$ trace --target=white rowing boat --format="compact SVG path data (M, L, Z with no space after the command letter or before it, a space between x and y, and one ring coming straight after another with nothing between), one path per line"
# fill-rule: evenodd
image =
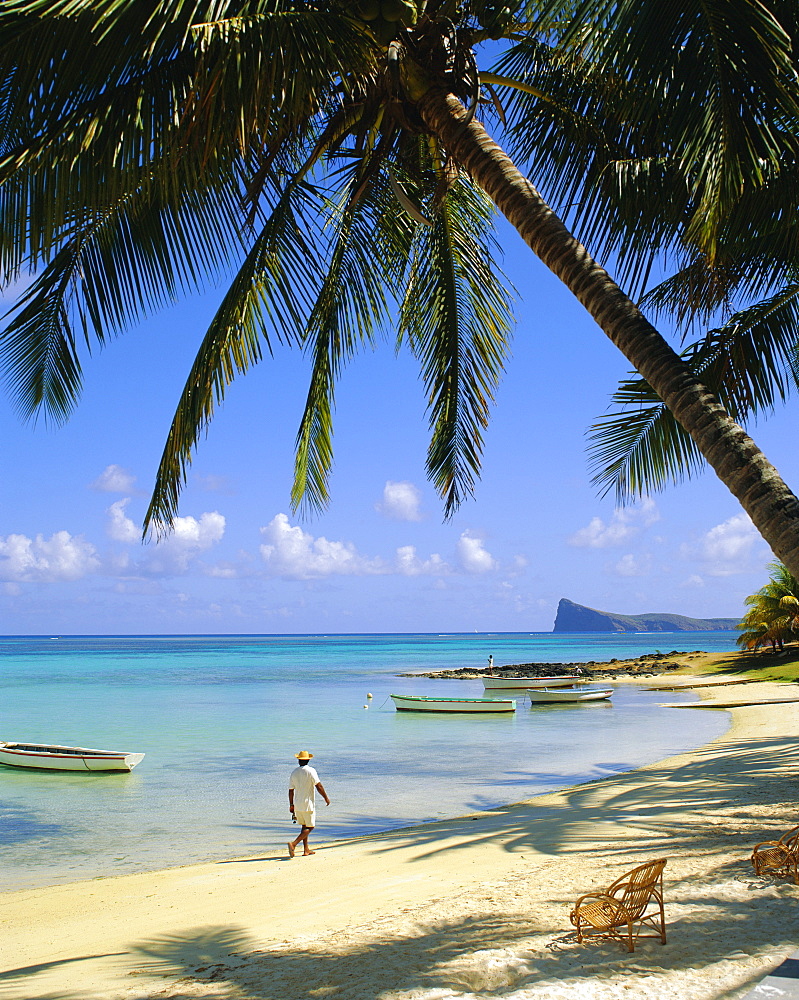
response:
M482 679L485 690L495 690L510 689L525 690L533 688L542 688L569 687L580 683L581 677L574 675L564 675L551 677L513 677L483 676Z
M613 689L600 689L578 688L567 690L527 689L527 696L532 704L553 703L580 703L594 701L607 700L612 697Z
M490 698L446 698L431 696L395 695L390 695L398 711L467 713L502 712L515 712L516 701Z
M107 751L88 748L54 745L32 744L0 741L0 763L8 766L52 770L86 772L130 772L144 757L144 753L132 753L125 751Z

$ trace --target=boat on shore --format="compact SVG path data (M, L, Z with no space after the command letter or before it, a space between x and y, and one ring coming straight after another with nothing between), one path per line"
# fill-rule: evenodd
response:
M527 690L527 695L532 705L550 703L579 703L608 700L612 697L613 689L597 689L583 688L551 690L537 688Z
M507 689L526 690L536 688L542 688L569 687L581 683L581 678L575 674L550 677L517 677L495 676L483 676L482 680L485 690L498 690Z
M78 772L129 772L144 758L145 754L125 751L108 751L89 748L54 745L32 744L0 741L0 763L11 767Z
M514 700L491 698L448 698L432 696L397 695L390 695L398 711L433 712L465 713L506 712L515 712L516 704Z

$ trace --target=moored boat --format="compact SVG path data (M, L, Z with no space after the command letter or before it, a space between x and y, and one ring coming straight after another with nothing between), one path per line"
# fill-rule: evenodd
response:
M584 688L551 690L538 688L527 690L527 696L532 704L555 703L580 703L594 701L607 700L612 697L613 689L594 689Z
M515 712L516 704L513 700L490 698L447 698L431 696L398 695L390 694L398 711L452 712L467 713L502 712Z
M130 772L144 757L144 753L133 753L126 751L108 751L89 748L39 744L32 744L0 741L0 763L7 766L51 770L81 772Z
M581 683L581 678L575 674L550 677L522 677L482 676L483 685L486 690L497 690L508 689L525 690L533 688L554 687L568 687Z

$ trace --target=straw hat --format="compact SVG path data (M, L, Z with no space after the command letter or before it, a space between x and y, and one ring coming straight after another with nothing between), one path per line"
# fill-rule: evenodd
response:
M313 754L303 750L296 754L295 753L295 757L299 760L309 760L313 758Z

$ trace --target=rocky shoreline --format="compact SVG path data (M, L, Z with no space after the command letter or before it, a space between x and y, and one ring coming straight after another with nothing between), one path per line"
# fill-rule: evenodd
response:
M495 666L491 675L497 677L554 677L573 672L586 679L613 678L623 674L650 677L685 666L685 662L677 662L674 657L691 658L702 655L702 651L682 652L675 650L669 653L651 653L628 659L612 659L608 661L594 661L567 663L527 663ZM488 675L488 668L460 668L426 672L403 673L398 675L404 677L421 677L437 679L473 679Z

